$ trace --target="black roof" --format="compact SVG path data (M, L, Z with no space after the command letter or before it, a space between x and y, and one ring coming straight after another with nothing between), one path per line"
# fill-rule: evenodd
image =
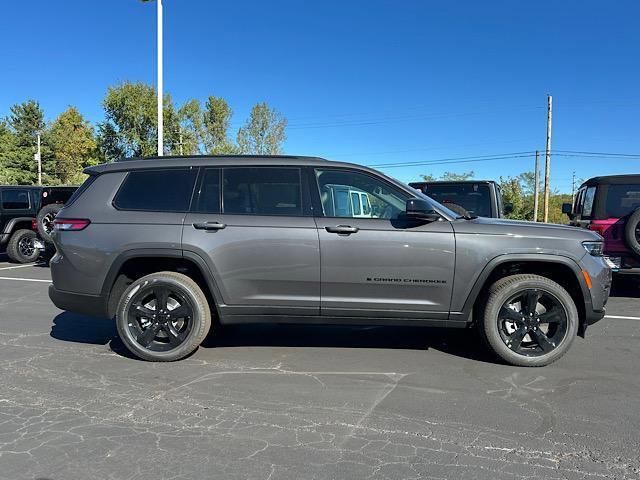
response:
M288 166L333 166L356 167L360 169L373 171L369 168L349 163L331 161L319 157L282 155L191 155L187 156L178 156L146 157L125 159L112 163L107 163L89 167L83 171L87 174L99 174L107 172L127 171L131 170L163 167L170 168L178 168L184 166L233 166L237 165L252 166L265 166L269 165Z
M640 174L625 174L623 175L599 176L591 178L585 181L581 186L588 186L610 184L640 184Z

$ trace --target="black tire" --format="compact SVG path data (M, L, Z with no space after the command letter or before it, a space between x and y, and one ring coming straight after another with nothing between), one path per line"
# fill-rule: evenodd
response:
M63 206L62 204L50 204L43 207L37 214L37 228L41 238L48 243L52 243L53 221Z
M562 286L545 277L532 274L517 274L500 279L490 287L483 315L478 324L478 329L487 346L502 360L514 366L543 366L554 362L566 353L577 335L579 320L577 309L571 296Z
M20 229L13 233L10 238L7 245L6 252L11 261L23 264L34 262L39 258L41 251L37 248L33 247L32 242L37 236L36 232L26 229Z
M134 281L122 294L116 312L116 323L119 336L129 351L139 358L150 361L161 361L165 362L178 360L187 356L197 349L208 333L211 326L211 311L206 296L198 285L188 276L178 273L166 271L151 274ZM171 311L178 309L185 314L172 317ZM158 301L162 302L158 310ZM164 298L163 290L167 292Z
M640 233L640 208L634 211L628 218L626 221L624 235L625 233L625 240L628 247L634 254L636 258L640 258L640 240L638 236Z

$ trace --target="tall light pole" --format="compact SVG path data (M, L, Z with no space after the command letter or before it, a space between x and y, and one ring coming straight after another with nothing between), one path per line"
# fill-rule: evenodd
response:
M158 126L157 147L157 156L163 156L163 13L162 0L155 0L157 4L157 122ZM153 0L141 0L144 2L155 1Z

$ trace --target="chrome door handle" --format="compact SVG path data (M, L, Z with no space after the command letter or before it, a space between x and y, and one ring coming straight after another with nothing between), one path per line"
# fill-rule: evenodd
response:
M353 233L357 233L359 230L359 228L345 225L340 225L332 227L329 226L325 227L325 230L330 233L335 233L341 235L349 235Z
M226 224L217 222L200 222L196 223L193 223L193 227L196 229L201 230L214 231L224 229L226 226Z

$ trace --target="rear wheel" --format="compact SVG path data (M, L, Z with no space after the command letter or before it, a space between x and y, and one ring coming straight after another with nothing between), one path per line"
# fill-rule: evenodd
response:
M151 361L174 361L185 357L194 351L206 337L211 325L211 312L205 294L193 280L185 275L173 272L158 272L141 278L132 283L124 292L119 302L116 315L116 320L118 332L124 344L132 353L140 358Z
M27 263L34 262L39 258L41 251L34 246L33 242L37 237L36 232L26 229L22 229L14 232L11 236L7 245L6 252L10 260L19 263Z
M511 365L522 366L542 366L552 363L566 353L577 334L579 319L577 310L572 298L564 288L548 278L531 274L518 274L500 279L490 287L483 318L479 325L480 332L490 349L499 357Z

